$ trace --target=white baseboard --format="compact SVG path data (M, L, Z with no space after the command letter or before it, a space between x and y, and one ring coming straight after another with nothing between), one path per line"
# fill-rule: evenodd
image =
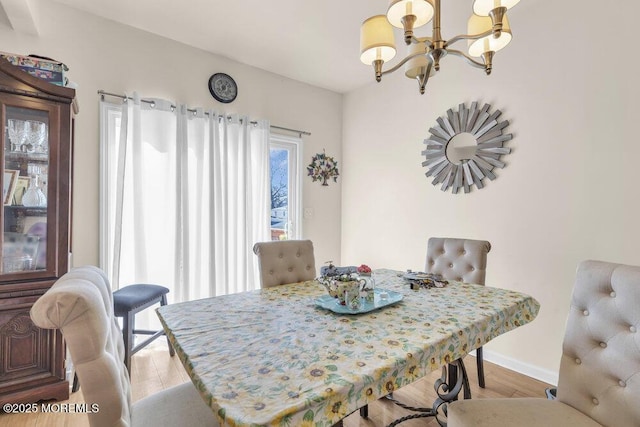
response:
M483 350L483 358L487 361L528 376L553 385L557 385L558 381L558 372L545 369L505 356L501 354L489 351L485 347Z

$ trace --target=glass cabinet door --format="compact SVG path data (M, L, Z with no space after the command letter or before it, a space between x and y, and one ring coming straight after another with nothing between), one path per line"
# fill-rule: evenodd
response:
M2 183L4 211L3 220L3 236L1 274L8 274L32 272L47 269L47 251L48 183L50 160L50 115L48 111L6 105L4 112L4 154Z

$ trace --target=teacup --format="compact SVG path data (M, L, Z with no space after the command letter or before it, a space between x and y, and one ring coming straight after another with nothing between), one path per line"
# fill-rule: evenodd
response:
M338 298L341 305L346 305L350 308L355 309L360 309L360 292L361 288L364 283L364 280L352 280L354 281L342 282L338 282Z

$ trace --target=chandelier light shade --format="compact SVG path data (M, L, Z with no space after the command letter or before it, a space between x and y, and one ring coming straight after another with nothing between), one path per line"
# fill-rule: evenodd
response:
M499 37L494 37L493 34L474 40L470 39L468 42L468 50L470 56L477 57L481 57L483 53L491 51L497 52L507 46L510 42L512 38L511 28L506 14L503 19L501 33ZM492 30L492 18L485 16L472 15L469 19L468 24L468 30L469 34L477 34L486 32Z
M360 40L361 54L361 61L367 65L371 65L377 60L381 60L385 62L392 60L396 53L394 34L392 26L389 23L385 15L378 15L365 20L361 28L361 36Z
M407 61L404 66L405 72L405 76L412 79L416 78L422 74L425 74L427 67L433 64L428 56L428 47L425 42L421 43L412 44L407 48L408 54L413 57ZM431 76L435 74L435 68L430 73Z
M387 13L388 21L394 26L400 28L404 28L403 20L407 16L412 15L416 17L414 28L417 28L428 23L432 19L434 12L433 6L426 0L391 0Z
M473 6L473 11L476 15L485 16L489 16L490 12L495 9L503 7L507 9L510 9L517 4L521 0L475 0Z
M421 94L423 94L429 78L435 75L436 71L433 65L432 61L428 55L429 48L425 42L408 45L408 56L410 59L406 62L404 67L405 71L405 76L412 79L416 79L418 82Z
M426 0L391 0L387 13L387 20L395 27L404 29L404 36L410 40L413 35L413 29L418 28L428 23L432 18L434 14L434 9L431 3Z
M404 65L405 76L418 81L420 93L424 94L427 81L440 71L440 61L449 54L463 58L470 65L484 70L487 75L492 72L494 55L509 44L512 38L512 31L506 14L508 10L517 4L520 0L474 0L473 5L473 13L468 22L468 34L457 35L446 41L441 35L441 0L390 0L387 15L376 15L364 21L361 28L361 61L368 65L373 65L376 79L379 82L384 74L395 72ZM396 51L392 27L402 28L404 32L404 40L408 47L408 55L397 64L383 71L383 64L394 58ZM428 37L415 37L413 30L429 22L433 22L432 36ZM451 47L456 43L467 39L469 54Z

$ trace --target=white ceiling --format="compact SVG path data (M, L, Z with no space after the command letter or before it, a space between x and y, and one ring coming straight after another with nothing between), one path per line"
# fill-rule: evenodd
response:
M342 93L373 81L373 70L359 61L359 31L361 22L371 15L385 13L388 2L384 0L333 0L311 1L287 0L55 0L59 3L171 39L256 67L303 82Z
M229 58L236 61L316 86L343 93L374 82L372 67L362 64L359 59L359 32L362 21L371 16L385 13L388 6L388 0L173 0L54 0L59 3ZM6 22L16 30L37 35L33 9L39 3L31 0L0 0L0 22ZM473 0L446 2L442 3L442 25L444 38L466 32L466 22L471 13ZM396 28L396 42L399 52L393 64L404 55L401 30ZM430 25L415 32L419 36L430 35Z

